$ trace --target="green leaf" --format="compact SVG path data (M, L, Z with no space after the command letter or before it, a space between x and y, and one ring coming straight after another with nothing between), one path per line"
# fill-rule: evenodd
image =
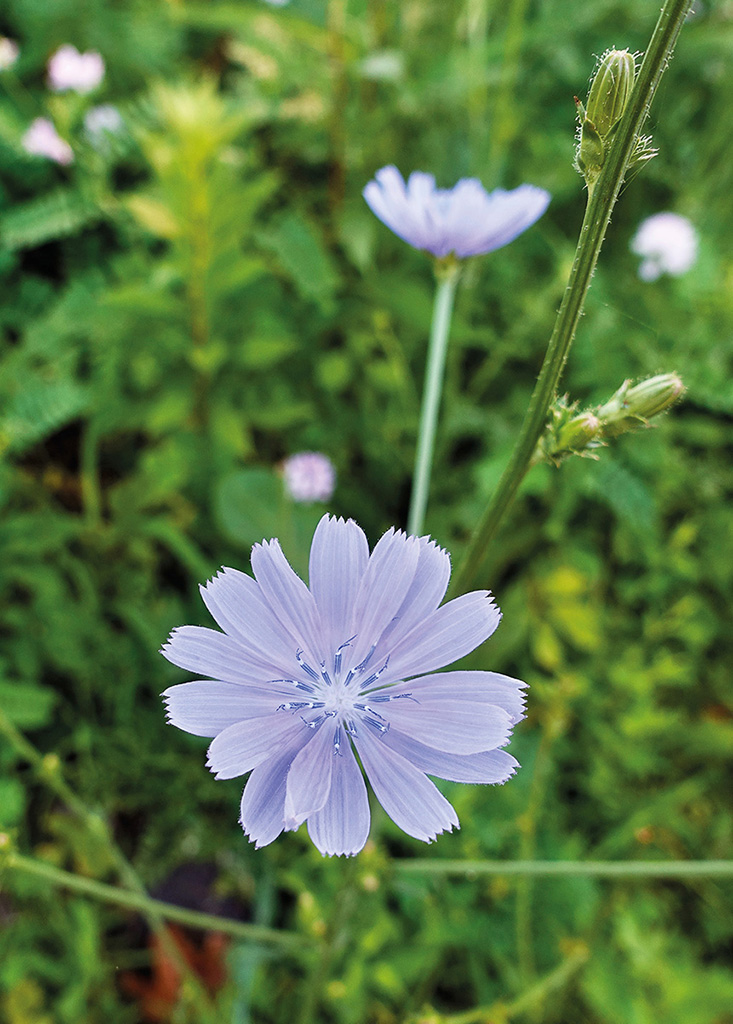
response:
M56 702L56 695L52 690L34 684L0 680L0 705L5 713L16 726L25 729L34 729L44 726L51 720L53 708Z
M214 508L218 525L226 537L238 545L249 546L275 535L273 529L285 500L282 481L272 470L261 468L246 468L229 474L221 479L215 491Z
M338 277L332 260L315 229L301 214L288 213L269 229L260 233L258 239L262 245L275 253L283 269L292 280L301 296L315 302L324 310L331 305L338 283Z
M48 241L73 235L100 216L98 209L78 193L65 189L60 189L16 208L4 216L0 222L0 238L4 248L13 250L36 247Z

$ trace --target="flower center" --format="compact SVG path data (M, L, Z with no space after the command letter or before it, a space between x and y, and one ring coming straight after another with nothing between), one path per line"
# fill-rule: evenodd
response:
M375 684L388 667L389 656L380 668L374 670L370 664L376 645L373 645L366 657L356 667L346 669L343 663L343 653L357 637L352 637L337 649L333 657L333 672L328 671L325 661L321 663L319 672L304 659L302 648L296 651L295 657L300 669L300 678L273 680L273 682L292 684L302 695L302 699L281 703L276 710L300 715L305 727L316 731L331 718L335 726L333 749L335 755L341 755L342 729L351 736L357 736L360 726L367 726L383 737L389 730L389 722L376 707L397 699L407 699L417 702L411 693L389 694L386 688L374 691Z

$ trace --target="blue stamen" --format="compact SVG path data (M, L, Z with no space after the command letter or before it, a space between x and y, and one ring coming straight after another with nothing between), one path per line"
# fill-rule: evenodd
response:
M298 649L295 656L298 663L303 669L314 681L318 681L318 675L313 668L304 661L302 657L303 652L302 649Z
M360 685L362 690L367 687L373 684L387 668L389 663L389 656L388 656L383 666L377 672L373 673L364 681Z
M374 653L376 647L375 643L361 663L357 665L355 671L363 671L366 666Z

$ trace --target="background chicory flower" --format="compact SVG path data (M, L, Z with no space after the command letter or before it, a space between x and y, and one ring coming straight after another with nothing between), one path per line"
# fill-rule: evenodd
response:
M478 179L462 179L451 189L438 189L433 175L421 172L412 172L406 184L396 166L387 166L380 169L363 190L364 198L374 213L396 234L415 248L426 250L439 258L453 253L459 258L488 253L500 248L514 240L543 214L551 196L543 189L526 184L509 191L498 189L488 193Z
M292 570L275 539L255 546L251 554L254 577L226 568L201 590L205 604L224 632L188 625L174 630L161 652L175 665L212 678L172 686L164 692L170 722L188 733L212 738L207 763L218 779L251 773L242 797L241 824L258 848L307 821L310 837L323 855L355 855L369 838L370 816L366 786L353 751L357 752L378 800L395 823L409 835L427 842L459 825L455 810L426 775L470 783L500 783L514 774L518 762L503 749L524 712L523 682L486 671L436 672L473 650L494 632L502 616L487 591L468 593L441 606L450 575L449 555L426 537L412 537L391 528L370 553L365 535L355 522L324 516L316 529L310 553L309 588Z
M631 251L643 258L638 273L641 280L654 281L664 273L674 276L680 276L689 271L696 261L698 249L698 233L689 219L679 214L667 211L656 214L644 220L640 225L630 245Z

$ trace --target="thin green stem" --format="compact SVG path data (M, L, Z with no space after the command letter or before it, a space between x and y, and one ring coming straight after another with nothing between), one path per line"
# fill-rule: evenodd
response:
M552 401L574 337L605 235L634 147L662 74L670 58L690 4L690 0L666 0L655 28L631 95L586 208L572 268L538 380L509 462L490 501L473 534L462 562L454 578L451 590L454 595L468 590L481 571L489 546L529 467L538 440L545 426Z
M458 267L453 267L445 273L438 276L434 303L424 390L422 404L410 507L408 519L408 533L418 537L422 531L428 498L437 420L442 390L448 339L454 299L459 274Z
M695 878L733 878L733 860L645 861L545 861L541 860L525 861L466 861L430 859L396 860L392 862L397 873L416 873L428 875L465 876L469 877L527 875L538 877L581 877L643 879L668 879L682 881Z
M43 861L10 851L3 857L0 853L0 868L18 871L42 879L51 886L67 889L98 900L141 912L162 919L176 922L195 928L220 932L238 939L268 944L294 950L305 946L306 940L295 934L188 909L155 899L144 894L124 889L65 871Z

